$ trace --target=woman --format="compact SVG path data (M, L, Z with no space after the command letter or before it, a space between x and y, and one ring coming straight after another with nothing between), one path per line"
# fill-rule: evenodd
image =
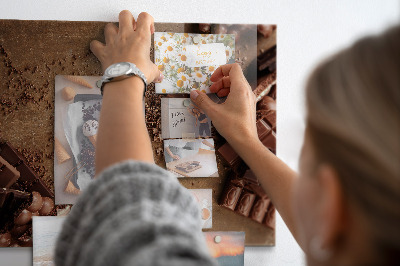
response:
M211 136L211 132L209 122L208 124L208 119L205 113L200 109L196 107L191 108L187 107L187 109L191 115L192 114L195 117L196 121L195 123L196 127L199 121L199 136L202 137L207 137Z
M307 127L301 156L299 177L259 142L255 125L255 98L238 64L226 65L217 69L211 78L214 83L209 90L220 95L229 94L224 104L214 104L203 92L191 91L191 100L208 115L219 132L251 168L306 254L309 265L398 265L400 260L400 181L399 176L400 56L400 27L395 27L381 36L364 39L326 61L313 72L307 85ZM97 178L81 196L65 223L56 248L56 264L61 265L216 265L207 252L200 228L200 219L195 200L168 172L154 165L151 146L142 114L143 81L137 76L105 85L96 156ZM154 31L153 20L147 13L141 13L136 23L129 11L122 11L120 15L119 29L111 23L105 29L106 45L96 41L91 42L91 49L106 69L111 64L125 61L135 63L149 81L159 81L162 77L149 58L150 36Z

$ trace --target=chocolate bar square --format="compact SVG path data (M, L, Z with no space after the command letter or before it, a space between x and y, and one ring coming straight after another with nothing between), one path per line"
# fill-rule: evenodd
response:
M276 213L275 208L271 203L270 206L264 220L264 225L265 225L273 229L275 229L276 219Z
M246 169L245 175L244 173L243 179L250 183L258 185L259 183L257 178L253 172L249 168L247 171Z
M221 201L221 205L229 209L234 210L241 194L243 187L244 186L240 186L240 181L235 182L234 180L231 180L228 184L222 196Z
M0 144L0 156L4 158L8 163L15 167L16 166L17 166L24 162L24 160L23 156L8 143L2 143L4 144Z
M19 171L18 171L11 165L5 160L1 157L0 158L0 187L4 188L8 188L12 186L18 179L20 175Z
M242 160L234 150L229 144L230 143L225 143L225 144L221 146L218 150L218 152L229 165L233 167L239 164Z
M265 197L263 198L257 197L255 201L252 209L249 216L250 218L259 223L262 223L263 219L264 218L270 204L270 199Z
M249 214L256 196L251 192L246 189L244 189L240 197L236 207L235 212L237 212L239 214L247 217Z

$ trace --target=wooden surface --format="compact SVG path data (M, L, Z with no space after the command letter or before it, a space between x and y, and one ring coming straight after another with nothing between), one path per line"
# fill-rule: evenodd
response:
M94 39L104 41L103 29L106 23L102 22L24 21L0 20L0 141L7 141L23 152L24 156L32 158L32 165L47 185L53 189L53 177L54 109L54 79L57 74L90 76L102 74L99 62L89 50L89 42ZM184 186L191 189L209 188L213 189L213 228L206 231L246 231L246 245L250 246L269 245L275 245L275 231L222 207L217 204L226 178L232 171L225 165L217 155L219 177L201 178L185 178L179 179ZM254 63L257 48L256 42L246 43L242 40L236 43L237 49L241 51L240 56L243 60L244 71L249 79L254 79L255 72L245 70ZM162 150L162 142L158 135L160 130L156 122L160 118L160 114L152 114L154 121L147 123L155 127L149 129L157 164L165 168ZM195 26L188 24L175 24L157 23L155 31L184 32L195 32ZM146 100L146 111L154 113L154 104L160 104L159 95ZM213 129L213 135L217 148L225 141ZM147 88L150 92L154 91L154 85Z

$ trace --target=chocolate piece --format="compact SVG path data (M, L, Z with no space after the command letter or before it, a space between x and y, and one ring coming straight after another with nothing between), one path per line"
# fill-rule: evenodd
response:
M274 99L275 101L276 99L276 91L277 93L276 85L274 85L271 89L269 94L268 95Z
M29 198L30 195L31 194L20 191L12 189L4 188L0 188L0 214L2 209L4 206L11 205L5 203L9 203L15 200L21 200L19 199L25 200Z
M249 169L247 171L246 169L245 175L244 173L243 179L250 183L257 184L259 184L258 180L254 173Z
M259 110L268 110L266 111L272 110L276 111L276 102L272 97L268 96L264 96L258 103Z
M269 111L265 114L264 114L262 119L267 122L269 123L269 124L272 128L274 131L276 128L276 111L271 111L273 110Z
M264 116L256 123L258 136L265 146L275 153L275 144L276 140L275 133L271 130L276 126L276 122L269 116ZM232 168L237 169L239 165L243 162L239 156L228 143L223 144L218 150L218 152L223 158ZM272 125L270 124L270 120L272 120Z
M275 154L276 152L276 138L275 133L274 131L270 131L270 134L267 135L261 140L264 146L268 148L269 150Z
M230 181L232 184L241 188L243 188L245 184L244 180L237 178L233 179L230 180Z
M265 119L265 117L262 117L261 119L257 121L256 125L258 137L261 140L265 138L272 130L272 126L270 125L269 124L268 120Z
M272 229L275 229L276 219L275 212L275 208L271 203L267 213L265 217L264 224Z
M20 174L16 169L5 160L1 157L0 158L0 187L7 188L11 187L17 180L19 178Z
M269 122L265 116L263 116L262 119L258 120L256 125L259 138L263 145L269 149L274 153L275 153L276 149L276 135L274 131L272 130L273 128L269 123Z
M249 184L248 186L248 190L249 189L253 192L254 192L257 197L262 198L268 198L268 197L262 187L258 184Z
M14 223L17 225L24 225L31 221L32 215L33 214L29 211L25 209L15 218Z
M0 228L2 229L3 228L11 222L12 223L15 214L21 206L23 204L29 200L30 195L31 194L20 191L12 189L2 188L0 188Z
M17 170L20 171L21 177L20 175L20 180L26 183L27 187L27 190L31 191L35 191L39 192L42 196L49 197L53 198L54 196L53 192L49 189L47 187L44 183L37 175L33 170L24 163L18 166L17 165Z
M258 223L262 223L264 217L267 212L270 203L270 199L265 197L264 196L263 198L257 197L255 201L249 217L254 220L258 222Z
M259 72L263 73L267 71L272 72L276 69L276 45L266 51L262 54L258 56L257 61L258 70Z
M266 95L268 95L273 87L274 85L275 87L276 82L275 80L271 82L269 78L267 78L260 83L253 92L255 94L256 98L256 102L258 102L263 99Z
M29 205L28 210L32 212L36 212L40 210L42 208L43 202L42 196L38 192L34 191L33 193L32 191L32 202L30 206Z
M225 144L221 146L218 150L218 152L223 158L231 167L235 167L236 166L242 162L242 160L234 150L229 144L230 143L225 143Z
M25 235L19 238L18 239L18 244L22 247L32 247L33 241L31 236Z
M211 24L207 24L201 23L200 22L199 27L200 32L202 32L206 33L210 32L211 28Z
M267 25L259 24L258 23L257 28L258 33L262 34L265 37L263 38L268 38L273 32L276 28L276 25Z
M236 186L236 183L231 180L226 188L222 196L221 205L229 209L234 210L238 201L242 191L242 187Z
M14 227L10 232L13 236L18 237L19 237L25 233L28 229L29 226L26 223L25 225L17 226L18 225L14 226Z
M240 197L235 210L238 214L242 215L247 217L249 214L252 207L253 203L255 199L255 195L246 189L244 189Z
M8 247L11 243L11 234L9 232L5 232L7 233L0 234L0 247Z
M51 198L45 197L43 199L43 204L40 210L39 209L39 213L41 216L45 216L49 214L53 210L54 206L54 202Z
M24 162L24 160L23 156L8 143L4 143L0 145L0 156L4 158L8 163L15 167L16 166L17 166Z

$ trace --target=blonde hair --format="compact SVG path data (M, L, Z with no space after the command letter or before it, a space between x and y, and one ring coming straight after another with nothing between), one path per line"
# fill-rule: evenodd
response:
M306 88L307 114L307 133L310 137L318 162L325 162L331 164L337 172L347 201L352 203L360 210L367 225L370 230L371 245L377 253L379 262L387 264L398 263L400 259L400 25L390 29L381 35L362 39L349 48L335 55L320 65L309 78Z

